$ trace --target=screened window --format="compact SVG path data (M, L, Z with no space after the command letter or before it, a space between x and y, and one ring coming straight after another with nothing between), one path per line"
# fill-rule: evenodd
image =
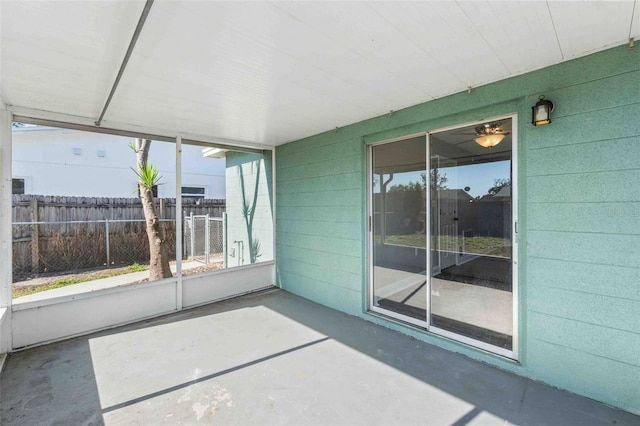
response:
M12 194L25 194L25 179L16 178L12 178Z
M182 196L183 198L200 199L204 199L205 197L205 188L203 187L192 187L184 186L181 188Z

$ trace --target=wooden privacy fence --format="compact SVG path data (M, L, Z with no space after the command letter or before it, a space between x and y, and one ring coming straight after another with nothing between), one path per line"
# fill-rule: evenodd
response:
M143 210L140 200L136 198L74 197L24 195L13 195L13 281L43 272L56 272L71 271L102 266L127 265L136 262L148 262L149 251ZM176 210L175 199L156 199L156 206L169 246L169 255L175 259L175 220ZM212 217L222 217L225 207L225 199L183 199L183 216L208 214Z
M144 219L144 215L139 198L74 197L31 195L13 195L12 212L12 222L53 222L111 220L127 220ZM188 216L192 211L194 215L209 214L214 217L221 217L225 210L225 199L182 199L184 214ZM175 219L175 199L165 199L161 198L155 200L160 219Z

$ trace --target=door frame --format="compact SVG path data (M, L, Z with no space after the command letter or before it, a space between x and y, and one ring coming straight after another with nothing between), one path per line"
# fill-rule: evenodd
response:
M519 307L518 262L519 243L518 226L518 116L516 112L489 117L473 121L411 134L367 144L366 149L367 180L366 189L366 197L367 261L366 310L382 315L391 319L417 326L429 332L515 361L519 360ZM431 151L430 146L432 134L438 133L481 124L486 122L512 119L511 187L512 215L511 224L512 242L512 350L508 350L474 339L441 329L430 324L431 314L431 270L432 266L431 255L431 196L429 187L425 198L426 222L426 261L427 297L426 322L415 319L374 306L374 293L373 280L374 276L373 235L373 188L372 184L373 172L373 146L396 142L421 136L425 136L427 172L431 168Z
M424 329L429 329L428 319L430 315L428 299L427 302L427 310L426 315L427 321L423 321L403 315L378 307L374 305L374 255L373 226L374 213L373 208L373 148L377 146L419 137L424 137L424 143L428 145L428 132L419 132L368 144L366 152L367 174L366 196L367 204L367 216L366 218L367 230L367 302L366 310L372 312L406 323L417 326ZM428 257L429 253L427 249L424 256ZM426 274L424 279L429 280Z

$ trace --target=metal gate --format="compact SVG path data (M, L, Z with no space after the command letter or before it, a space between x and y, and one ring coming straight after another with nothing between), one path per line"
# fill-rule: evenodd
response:
M207 215L191 215L185 218L184 222L185 226L184 238L185 238L184 250L186 259L199 261L207 264L214 261L222 261L224 248L224 219Z

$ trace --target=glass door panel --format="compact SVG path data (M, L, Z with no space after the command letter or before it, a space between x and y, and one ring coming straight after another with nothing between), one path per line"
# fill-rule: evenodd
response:
M372 170L370 187L372 188L371 201L373 209L372 233L373 259L373 278L372 305L373 309L408 321L426 325L427 315L426 238L426 187L427 183L426 156L426 138L421 136L400 141L373 146L371 152Z
M430 326L510 351L513 349L512 228L512 153L511 118L499 121L432 134L430 140L429 188L431 268L430 273L431 299ZM483 136L494 136L493 141L500 141L492 147L481 146L488 139Z

